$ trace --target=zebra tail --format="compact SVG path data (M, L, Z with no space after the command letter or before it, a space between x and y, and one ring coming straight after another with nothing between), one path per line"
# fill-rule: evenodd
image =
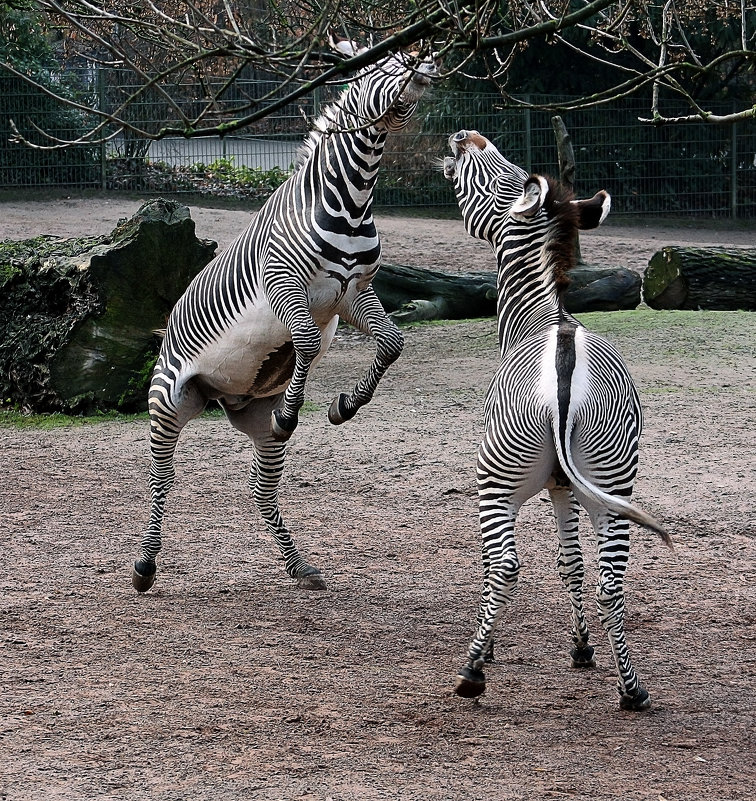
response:
M638 524L659 534L663 542L672 549L673 544L670 534L658 520L638 507L617 496L612 495L602 490L579 473L572 459L572 455L567 442L557 440L557 453L560 465L570 482L597 503L603 505L616 514Z
M572 427L568 425L572 403L571 387L575 361L574 326L560 326L557 338L556 363L557 381L557 402L555 412L551 415L552 431L558 460L561 468L571 483L595 502L606 507L611 511L659 534L666 545L673 549L671 536L662 524L652 516L622 498L605 492L581 474L574 462L571 449Z

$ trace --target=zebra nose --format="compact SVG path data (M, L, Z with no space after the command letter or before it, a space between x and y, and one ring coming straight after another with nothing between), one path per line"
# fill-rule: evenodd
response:
M453 138L455 142L460 142L464 141L467 137L467 131L463 130L462 130L454 134Z

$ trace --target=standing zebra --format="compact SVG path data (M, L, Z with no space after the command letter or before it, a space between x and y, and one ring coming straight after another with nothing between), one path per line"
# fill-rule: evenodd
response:
M371 285L380 263L380 245L371 211L373 191L387 134L404 128L436 71L435 62L399 53L362 72L326 110L303 145L297 170L269 199L244 232L194 279L170 315L149 391L151 516L132 575L133 587L143 593L154 583L166 496L174 480L174 453L180 432L213 398L223 407L231 424L249 436L255 448L249 482L257 508L283 554L286 572L303 588L324 589L320 572L301 557L279 512L278 488L284 464L285 444L297 425L309 368L328 350L340 317L376 339L376 357L350 394L339 394L327 414L333 425L348 420L371 399L381 377L401 352L404 339L385 313Z
M598 227L610 209L610 196L602 190L589 200L576 200L559 183L526 172L506 160L489 140L474 131L460 131L449 138L453 157L445 158L445 174L454 184L466 229L472 236L490 241L498 260L498 335L501 359L485 401L485 433L478 452L477 473L484 576L476 634L469 648L467 665L457 675L456 693L473 698L485 690L484 662L493 659L493 636L497 619L516 587L520 567L514 537L515 518L522 503L545 487L549 491L555 514L559 540L557 566L572 603L572 665L581 668L596 664L583 611L582 590L584 570L578 531L578 503L586 509L596 533L598 553L597 601L600 621L607 632L617 667L621 708L638 710L650 707L650 695L641 685L629 657L624 631L624 579L629 553L628 518L655 531L670 545L670 537L658 522L628 502L637 470L637 448L643 420L637 392L620 356L608 341L590 332L565 311L562 297L574 259L576 230Z

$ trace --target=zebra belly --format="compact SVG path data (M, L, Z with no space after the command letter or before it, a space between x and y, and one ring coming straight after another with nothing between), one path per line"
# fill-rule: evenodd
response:
M231 408L239 407L249 400L277 394L285 390L289 383L294 369L295 355L291 334L270 309L258 308L224 332L223 336L205 347L193 364L192 377L207 397L225 400ZM316 362L320 360L330 346L339 318L331 314L329 319L318 323L322 333L322 347Z

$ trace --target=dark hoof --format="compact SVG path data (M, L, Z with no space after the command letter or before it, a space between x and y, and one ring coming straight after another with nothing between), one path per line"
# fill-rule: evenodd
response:
M571 666L574 668L591 668L595 667L596 663L594 655L594 648L591 646L586 646L584 647L572 649L570 653L571 657Z
M466 667L460 670L456 678L455 689L455 693L460 696L466 698L474 698L482 694L485 690L486 686L484 672Z
M272 413L271 418L271 430L273 438L280 443L289 440L297 425L298 421L295 417L293 421L287 420L279 409L275 409Z
M633 711L643 711L651 708L651 700L648 692L644 688L639 687L634 695L630 695L626 694L620 695L620 708L624 710Z
M132 572L132 585L138 592L142 593L148 591L154 584L156 572L156 567L155 563L140 561L135 563Z
M304 572L296 577L297 587L301 589L323 591L321 590L326 590L326 584L320 572L315 568L309 568Z
M328 412L328 418L331 423L335 425L341 424L353 418L356 413L357 409L350 410L347 406L346 402L348 397L345 393L340 393L338 397L333 400Z

